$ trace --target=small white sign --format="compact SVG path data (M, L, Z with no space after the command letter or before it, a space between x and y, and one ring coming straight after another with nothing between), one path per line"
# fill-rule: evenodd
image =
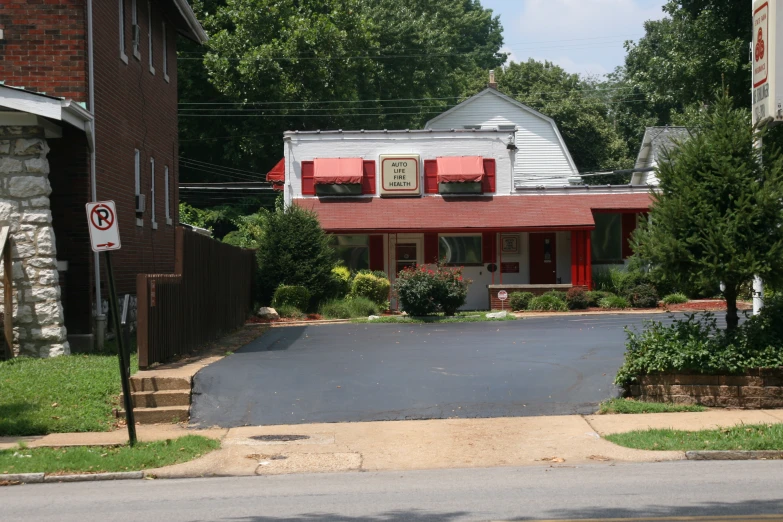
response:
M420 173L419 169L420 159L419 155L412 155L380 155L380 162L381 178L380 189L380 193L383 197L421 195Z
M87 203L86 208L87 218L91 241L92 250L96 252L101 252L115 250L119 250L121 247L119 236L116 210L114 201L104 201L98 202Z
M508 295L507 291L503 290L502 290L498 292L498 299L502 301L503 301L507 300L508 296Z

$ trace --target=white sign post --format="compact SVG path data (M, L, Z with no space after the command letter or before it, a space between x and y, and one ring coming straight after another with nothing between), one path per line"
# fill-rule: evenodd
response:
M121 246L118 229L116 209L114 201L104 201L100 202L86 203L87 216L92 248L96 252L104 252L114 250L119 250Z
M86 204L86 213L92 248L94 252L103 252L105 256L109 287L109 306L114 325L118 348L118 356L129 440L130 445L134 446L137 440L135 426L135 420L129 379L130 373L130 356L124 344L118 308L118 301L111 259L111 251L119 250L121 246L119 235L116 209L114 201L91 202Z

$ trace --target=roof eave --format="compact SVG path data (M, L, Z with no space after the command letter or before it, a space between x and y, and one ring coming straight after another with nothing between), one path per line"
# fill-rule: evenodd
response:
M203 44L208 41L208 36L201 25L187 0L174 0L174 3L188 26L189 31L183 31L183 35L196 42L196 43Z

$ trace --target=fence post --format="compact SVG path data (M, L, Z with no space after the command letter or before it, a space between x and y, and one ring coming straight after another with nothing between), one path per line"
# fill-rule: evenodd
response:
M138 274L136 283L137 299L137 344L139 368L142 370L147 369L149 365L149 310L148 287L148 278L147 274Z

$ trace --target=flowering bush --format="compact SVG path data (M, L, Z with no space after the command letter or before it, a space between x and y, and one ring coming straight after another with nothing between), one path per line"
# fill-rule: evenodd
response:
M398 274L394 285L395 291L403 310L414 316L420 316L431 315L441 311L446 315L454 315L458 308L466 303L468 287L472 281L463 278L462 267L448 267L438 264L434 269L427 266L410 267L403 270Z

